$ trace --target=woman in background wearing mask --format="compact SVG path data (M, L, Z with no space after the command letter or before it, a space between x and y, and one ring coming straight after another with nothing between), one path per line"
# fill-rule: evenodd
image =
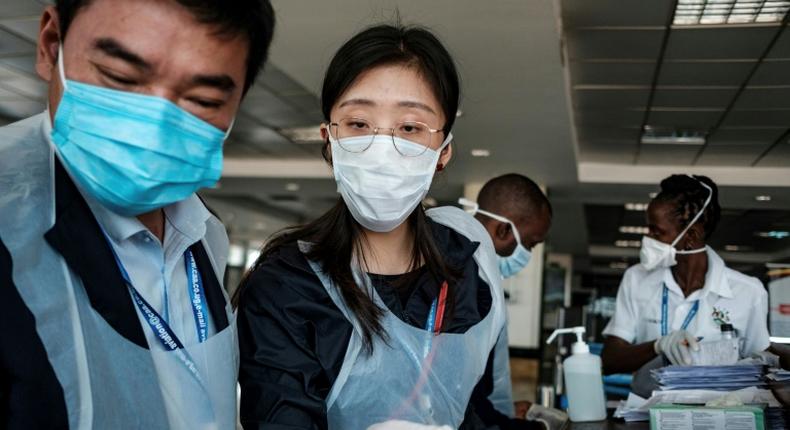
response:
M241 360L241 423L249 428L366 429L372 425L399 420L415 423L470 428L469 397L484 372L489 354L505 321L496 255L483 227L463 210L448 207L425 211L421 204L431 184L434 173L445 168L452 155L450 132L458 106L459 84L453 60L439 41L425 29L381 25L365 30L347 41L336 53L326 73L322 91L324 156L332 166L341 200L318 220L286 231L271 239L238 291Z
M741 356L766 350L770 345L767 327L767 293L760 281L726 267L723 261L706 243L714 231L720 217L717 185L705 176L673 175L661 181L661 192L650 202L647 211L648 236L644 237L640 254L641 264L629 268L625 273L617 295L615 314L603 333L606 337L602 358L605 373L633 372L661 354L673 364L691 364L691 350L697 350L699 338L714 340L720 337L722 324L731 324L739 337L746 339Z

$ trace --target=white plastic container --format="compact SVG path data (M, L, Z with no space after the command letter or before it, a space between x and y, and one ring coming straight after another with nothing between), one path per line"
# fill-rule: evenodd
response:
M577 342L572 344L572 355L563 362L565 381L565 388L568 399L568 414L571 421L576 422L602 421L606 419L606 407L601 368L602 364L599 356L590 353L588 345L583 341L584 327L575 327L555 330L549 338L547 344L551 342L558 334L573 333L577 335Z

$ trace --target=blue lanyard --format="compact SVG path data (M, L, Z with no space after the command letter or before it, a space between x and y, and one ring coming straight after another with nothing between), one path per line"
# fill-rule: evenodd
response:
M663 336L667 335L668 331L667 324L668 326L668 289L665 283L663 287L662 298L662 307L661 330L661 335ZM686 329L694 318L698 310L699 306L699 300L696 300L692 306L683 322L681 329Z
M185 264L188 283L188 289L190 296L193 314L197 331L198 339L201 344L208 339L209 316L206 312L205 295L202 279L198 270L195 259L191 251L188 248L185 253Z
M433 331L435 323L436 314L438 305L438 297L432 303L428 316L425 327L425 331Z
M122 276L130 291L134 301L140 311L146 318L149 326L165 349L171 351L183 348L183 344L170 327L166 320L157 313L135 288L128 273L108 237L107 242ZM199 342L201 343L207 340L208 336L209 316L206 312L207 307L202 279L198 270L196 261L191 251L187 249L184 254L186 274L188 282L188 289ZM168 303L164 303L165 309Z

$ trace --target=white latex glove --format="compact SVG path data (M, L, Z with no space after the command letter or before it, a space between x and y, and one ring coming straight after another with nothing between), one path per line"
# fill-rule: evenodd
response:
M568 415L560 410L551 408L547 408L537 404L533 404L527 412L526 417L527 421L537 421L543 424L547 430L562 430L568 425Z
M392 420L381 423L378 423L368 427L368 430L453 430L448 426L437 426L427 425L405 421L399 420Z
M689 350L699 351L699 346L696 337L685 330L677 330L671 332L665 336L659 337L654 344L654 349L657 354L663 354L669 359L672 364L679 365L691 365L693 361Z

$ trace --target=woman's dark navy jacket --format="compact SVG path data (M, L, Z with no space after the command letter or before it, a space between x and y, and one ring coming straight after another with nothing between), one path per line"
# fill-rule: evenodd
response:
M241 365L239 378L242 389L241 420L246 429L327 429L325 400L341 368L352 330L352 326L331 299L296 244L292 243L275 250L249 277L240 298L238 318ZM429 221L436 243L447 262L463 270L463 276L454 285L455 305L451 320L445 327L445 332L462 333L482 320L489 311L492 303L489 286L478 276L478 268L473 255L479 244L449 228ZM417 327L424 327L430 306L439 291L439 286L425 270L421 272L408 292L391 287L397 276L371 275L374 287L390 311L402 320ZM510 428L518 420L510 420L495 411L487 398L492 388L491 361L489 357L487 370L474 392L462 428Z

